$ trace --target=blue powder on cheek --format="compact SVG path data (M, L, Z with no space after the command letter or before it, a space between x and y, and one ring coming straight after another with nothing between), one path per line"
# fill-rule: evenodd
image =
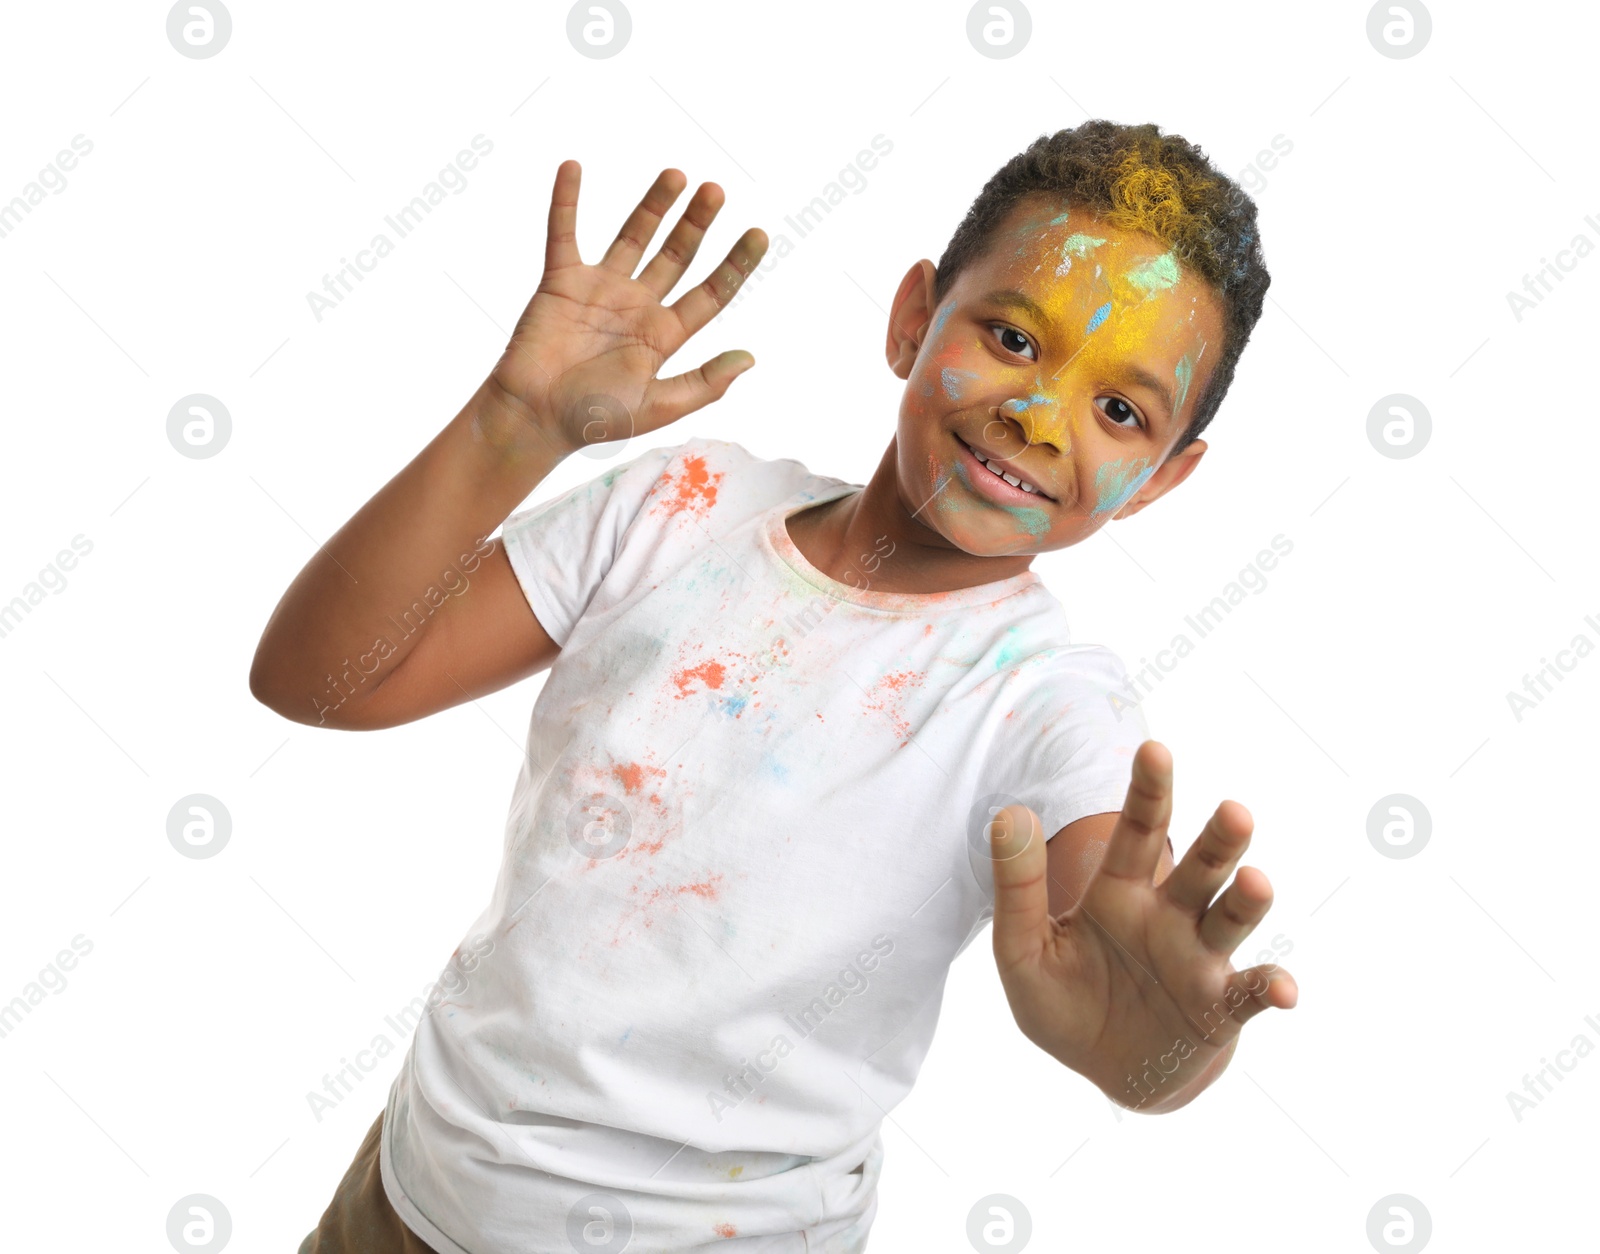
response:
M1093 516L1120 508L1153 474L1155 468L1148 465L1148 459L1142 457L1131 463L1126 459L1104 463L1099 467L1096 477L1098 500ZM1143 469L1133 475L1135 467L1143 465Z
M1048 533L1050 527L1049 516L1044 509L1033 507L1003 506L1034 539L1038 539Z
M948 396L954 400L960 400L960 379L974 379L978 377L976 373L951 367L945 367L941 372L941 381Z
M955 306L955 302L952 298L940 311L934 320L933 329L934 334L940 333L949 317Z
M1095 310L1086 326L1086 334L1094 332L1098 327L1104 323L1111 313L1112 305L1109 301Z
M1180 415L1191 383L1193 371L1193 360L1187 355L1177 363L1174 372L1177 385L1173 416L1175 420Z

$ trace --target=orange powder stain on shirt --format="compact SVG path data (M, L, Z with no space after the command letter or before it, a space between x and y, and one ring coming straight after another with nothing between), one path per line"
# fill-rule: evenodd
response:
M867 709L887 716L902 744L909 740L910 724L904 712L903 701L911 688L923 685L925 677L912 669L889 673L879 680L875 691L866 702Z
M629 901L621 917L609 946L615 948L621 945L626 924L637 916L642 916L645 928L652 927L655 920L654 909L682 894L691 894L709 901L719 900L721 875L717 873L700 882L657 887ZM637 893L639 889L635 886L629 889L630 893Z
M704 518L717 497L717 485L723 478L723 472L709 472L703 457L693 456L684 460L682 473L665 477L666 488L654 511L671 516L685 514Z
M637 794L645 784L647 774L664 778L666 773L664 769L635 763L616 764L612 769L613 775L622 785L627 793L631 795Z
M726 673L723 664L712 659L695 667L681 669L673 673L671 678L678 690L676 699L682 699L687 696L694 681L699 680L709 689L720 689Z
M728 1222L724 1222L714 1226L713 1231L718 1237L725 1238L731 1238L737 1235L737 1231L734 1225Z

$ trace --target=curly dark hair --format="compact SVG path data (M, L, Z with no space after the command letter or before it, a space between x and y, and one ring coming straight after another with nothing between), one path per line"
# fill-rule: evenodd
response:
M1237 183L1217 170L1199 147L1179 135L1163 134L1155 124L1126 125L1093 118L1076 127L1041 136L989 178L950 239L938 263L933 302L936 307L963 268L985 253L999 224L1023 197L1041 193L1092 209L1107 225L1144 232L1166 243L1180 261L1193 267L1218 295L1224 307L1225 341L1212 375L1171 455L1178 455L1206 429L1233 380L1235 366L1261 314L1270 279L1260 245L1256 204Z

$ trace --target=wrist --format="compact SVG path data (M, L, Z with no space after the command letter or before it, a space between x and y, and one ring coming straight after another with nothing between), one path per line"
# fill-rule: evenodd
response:
M509 467L519 470L536 467L542 469L541 478L574 451L564 443L555 428L530 404L491 373L476 391L463 412L474 442Z

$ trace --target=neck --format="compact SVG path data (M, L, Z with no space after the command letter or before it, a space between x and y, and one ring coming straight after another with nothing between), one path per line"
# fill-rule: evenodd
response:
M875 472L863 490L793 514L787 523L791 540L812 565L839 582L880 592L924 594L952 591L1006 579L1029 569L1034 554L977 556L957 548L937 530L932 514L941 505L937 494L929 499L903 500L899 485L897 440L892 438Z

